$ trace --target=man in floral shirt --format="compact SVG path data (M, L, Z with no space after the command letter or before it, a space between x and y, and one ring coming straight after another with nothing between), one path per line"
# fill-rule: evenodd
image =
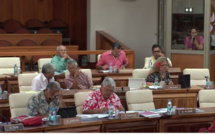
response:
M84 114L92 114L103 113L107 113L108 111L108 107L111 103L113 105L115 109L119 109L120 111L124 111L124 109L118 96L114 93L113 93L115 85L115 83L113 79L108 77L106 77L103 81L100 89L97 90L90 94L84 104L83 111Z

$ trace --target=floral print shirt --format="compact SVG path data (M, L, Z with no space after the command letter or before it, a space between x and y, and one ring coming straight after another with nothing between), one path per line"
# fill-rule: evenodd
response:
M101 91L100 91L101 89L99 89L90 94L85 102L83 107L83 111L90 110L101 109L106 107L107 109L111 102L112 104L116 110L117 109L122 106L121 102L118 96L114 93L108 98L110 99L105 100L101 93Z
M56 109L58 112L59 106L59 100L58 98L54 99L49 105L45 97L44 92L45 91L42 91L36 95L33 96L28 100L26 112L27 112L27 115L32 116L39 114L44 115L48 114L49 112L49 108L52 107Z

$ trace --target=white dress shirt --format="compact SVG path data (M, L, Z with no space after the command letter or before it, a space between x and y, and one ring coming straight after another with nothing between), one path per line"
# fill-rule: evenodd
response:
M32 81L32 83L31 90L34 91L41 91L46 88L48 84L48 79L42 74L44 73L42 73L38 74ZM49 82L55 81L53 76L50 80L49 78Z

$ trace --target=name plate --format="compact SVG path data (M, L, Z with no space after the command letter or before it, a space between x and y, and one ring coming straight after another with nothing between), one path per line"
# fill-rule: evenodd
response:
M120 113L119 116L120 119L128 119L135 118L139 118L139 113L135 112L136 113Z
M181 85L165 85L165 89L172 90L177 89L181 89Z
M180 109L181 108L177 109L177 114L179 115L183 115L196 113L196 109L194 108L186 108Z
M10 131L14 131L23 130L24 128L23 124L21 123L17 123L19 124L14 124L6 125L2 126L4 127L4 131L6 132Z
M72 118L63 118L62 120L62 124L66 125L70 124L74 124L82 122L81 121L81 117L76 117Z

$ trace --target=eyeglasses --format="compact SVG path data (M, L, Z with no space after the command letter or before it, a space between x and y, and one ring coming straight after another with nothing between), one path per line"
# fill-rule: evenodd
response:
M163 64L160 66L164 67L164 66L168 67L170 65L166 64Z
M153 53L160 53L160 51L153 51Z

